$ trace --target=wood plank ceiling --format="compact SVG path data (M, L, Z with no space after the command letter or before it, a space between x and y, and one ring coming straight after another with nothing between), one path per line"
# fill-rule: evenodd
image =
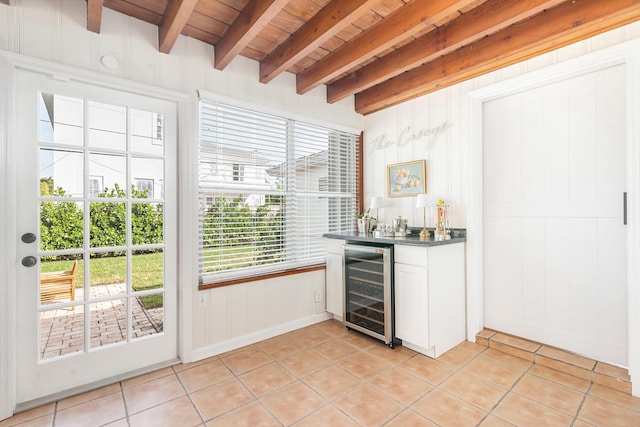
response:
M259 80L266 84L284 71L296 74L297 93L302 94L320 85L327 85L327 101L331 103L355 94L355 111L365 115L581 40L640 19L640 0L87 0L87 29L100 33L102 9L106 7L158 26L158 49L168 55L180 34L215 46L213 67L222 71L238 54L260 62Z

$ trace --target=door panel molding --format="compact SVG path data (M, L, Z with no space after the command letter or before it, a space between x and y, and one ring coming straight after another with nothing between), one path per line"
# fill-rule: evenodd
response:
M640 397L640 119L640 53L640 38L535 71L470 93L469 140L465 154L470 161L466 181L468 187L467 216L468 220L467 261L467 340L475 341L475 334L483 329L483 247L484 243L483 226L483 138L482 115L484 102L510 94L612 66L624 64L626 68L627 100L627 190L629 194L628 206L627 245L628 331L629 371L633 385L632 395Z
M0 420L13 415L17 400L16 377L17 317L13 309L17 296L17 274L19 266L17 243L19 238L16 225L17 213L14 208L17 195L15 156L11 143L17 129L10 125L14 123L15 77L19 70L34 71L64 82L76 82L174 103L176 110L176 145L174 167L176 191L176 233L182 238L175 244L176 258L176 283L182 284L176 290L176 299L178 338L178 355L184 362L191 359L191 308L192 283L196 283L197 268L192 273L190 268L179 268L186 258L192 264L181 248L184 244L182 237L195 232L188 226L184 231L177 220L187 218L187 224L196 222L188 217L197 217L197 211L190 211L197 203L197 199L188 200L193 192L184 190L191 183L189 179L176 180L180 170L193 161L189 161L182 152L183 141L189 141L196 125L191 116L194 101L188 94L76 68L14 53L0 50L0 79L4 95L0 101L0 123L3 130L0 134L0 162L1 170L0 197L0 236L3 255L0 259L0 266L4 272L0 279L0 363L0 394L7 397L0 404ZM185 238L187 243L195 238Z

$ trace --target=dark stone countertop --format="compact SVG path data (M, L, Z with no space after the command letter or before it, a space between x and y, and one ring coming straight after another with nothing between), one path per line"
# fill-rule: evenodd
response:
M466 229L451 229L451 234L452 238L449 240L442 240L436 241L434 237L434 229L427 228L431 233L428 239L421 239L419 235L422 228L411 228L409 229L411 233L405 237L376 237L372 234L362 234L354 232L350 233L327 233L323 234L323 238L340 239L350 242L359 242L377 244L393 244L419 246L434 246L465 242L466 240Z

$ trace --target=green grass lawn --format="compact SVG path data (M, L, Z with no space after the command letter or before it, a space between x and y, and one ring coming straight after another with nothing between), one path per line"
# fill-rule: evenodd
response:
M152 289L158 289L163 287L163 252L158 252L149 254L134 254L132 260L132 278L134 291L142 291ZM91 286L126 282L126 256L111 256L110 257L96 258L91 258ZM41 272L63 271L72 269L73 260L58 260L54 261L41 261ZM140 298L147 308L162 306L163 293ZM76 277L76 287L82 287L84 282L84 261L80 259Z

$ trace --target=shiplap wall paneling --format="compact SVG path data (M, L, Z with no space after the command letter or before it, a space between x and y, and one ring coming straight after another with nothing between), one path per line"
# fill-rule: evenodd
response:
M485 326L560 347L601 360L623 365L627 363L626 247L625 228L622 223L622 193L626 187L625 148L625 66L615 66L486 102L483 109L484 187L484 312Z

